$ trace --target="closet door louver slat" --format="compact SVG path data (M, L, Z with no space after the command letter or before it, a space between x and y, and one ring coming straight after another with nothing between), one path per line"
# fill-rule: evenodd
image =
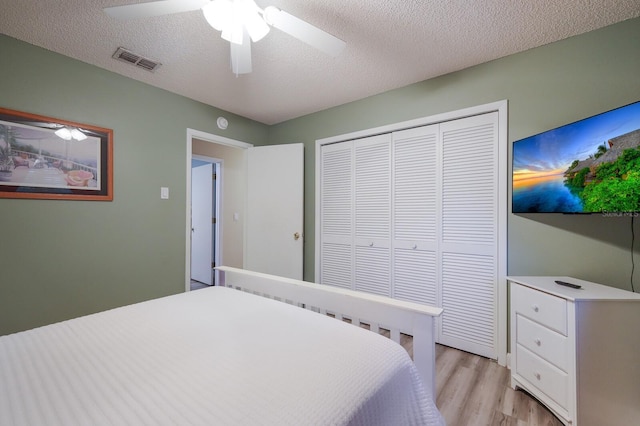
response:
M382 247L355 246L356 263L355 278L355 290L382 295L389 297L390 293L389 289L390 277L389 259L390 257L388 248Z
M437 224L438 194L439 181L437 175L438 166L437 155L439 142L438 125L432 125L393 133L393 179L392 184L393 206L393 297L400 299L433 305L437 305L437 288L438 272L436 247L438 228Z
M367 138L355 141L355 289L368 292L387 296L391 296L390 231L391 209L390 187L391 151L391 136L387 134Z
M494 344L495 312L494 300L495 296L495 262L492 256L488 256L454 253L442 253L442 305L445 310L442 317L442 334L447 337L464 340L473 346L473 352L488 357L493 357Z
M352 275L353 265L351 261L352 255L352 248L351 244L323 243L322 246L323 257L322 264L322 283L343 288L351 289L351 281L349 277Z
M393 138L394 160L393 168L394 172L394 238L402 240L436 241L437 171L436 144L438 140L437 125L429 127L394 133Z
M390 231L389 225L390 215L390 135L381 135L356 141L355 148L355 233L357 239L389 239Z
M469 243L494 244L496 237L496 167L489 167L495 163L496 142L495 144L496 127L492 122L467 128L449 130L443 131L443 193L442 238L444 243Z
M437 306L436 287L437 265L436 267L436 255L435 251L418 250L398 248L394 250L394 297L398 299L403 300L427 304L433 306Z
M440 339L441 343L492 358L496 358L497 259L497 148L497 119L493 113L441 124L442 146L442 209L441 264L442 284L441 305L445 309L441 320Z
M322 233L327 236L332 235L337 236L350 234L352 226L351 220L352 202L353 193L351 182L351 177L352 157L350 147L334 145L323 150L322 166L324 171L323 178L322 203Z
M352 246L353 230L352 212L353 208L353 187L352 183L353 157L353 143L343 143L324 147L321 154L322 180L321 205L321 230L322 234L320 271L322 283L345 288L352 288L353 262Z

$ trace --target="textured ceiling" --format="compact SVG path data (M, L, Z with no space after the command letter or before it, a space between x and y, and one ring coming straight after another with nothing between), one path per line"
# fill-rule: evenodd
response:
M263 123L273 124L441 75L599 28L640 15L640 2L636 0L356 0L255 0L260 7L274 5L346 41L347 47L339 57L332 58L275 29L265 38L252 46L253 73L236 77L229 67L229 45L205 21L200 11L127 21L114 20L104 13L102 7L136 3L136 0L0 0L0 31L4 34ZM153 74L110 57L119 46L161 62L162 66Z

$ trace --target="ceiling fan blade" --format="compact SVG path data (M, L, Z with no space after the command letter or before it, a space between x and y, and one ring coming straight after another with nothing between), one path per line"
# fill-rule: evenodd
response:
M338 56L346 46L345 42L330 34L296 17L273 6L268 6L265 10L265 17L268 23L282 31L302 41L307 44L332 56Z
M251 46L251 40L245 28L242 44L230 43L231 61L231 67L232 71L235 75L251 73L252 69Z
M132 19L157 16L190 11L197 10L210 1L208 0L164 0L118 6L104 8L105 12L112 17L120 19Z

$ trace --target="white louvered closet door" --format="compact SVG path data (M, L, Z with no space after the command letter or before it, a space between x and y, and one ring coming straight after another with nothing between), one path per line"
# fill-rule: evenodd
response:
M352 251L353 239L353 142L345 142L322 147L321 155L321 168L323 172L321 177L320 222L321 230L320 263L321 283L346 288L352 288L354 264Z
M438 239L438 218L439 202L438 197L440 180L438 174L438 154L440 147L438 124L393 133L393 166L392 193L393 217L392 221L393 231L392 249L393 253L393 298L437 306L438 302L438 282L439 274L437 245Z
M440 128L442 141L441 238L441 306L444 310L439 326L439 342L443 344L495 359L497 355L497 338L496 334L497 310L498 254L498 118L496 112L443 123Z
M384 134L355 141L355 207L354 211L355 231L355 267L354 286L357 290L391 297L390 231L391 214L391 134Z
M444 308L444 313L437 321L437 342L494 359L498 357L498 288L505 266L504 234L506 224L500 213L505 208L506 185L500 174L507 174L500 160L506 151L499 126L498 111L360 139L325 145L321 148L319 200L320 204L319 283L349 288Z

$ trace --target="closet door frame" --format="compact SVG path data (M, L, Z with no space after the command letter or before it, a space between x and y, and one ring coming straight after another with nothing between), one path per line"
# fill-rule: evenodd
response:
M420 118L344 134L316 140L315 157L315 281L320 283L320 245L321 241L320 216L320 200L322 171L320 162L322 146L387 133L449 121L492 112L498 112L498 162L499 166L498 175L498 233L497 237L498 245L498 274L497 293L498 297L497 312L497 362L503 366L507 364L507 289L506 281L507 269L507 208L508 186L507 182L508 172L508 100L502 100L495 102Z

